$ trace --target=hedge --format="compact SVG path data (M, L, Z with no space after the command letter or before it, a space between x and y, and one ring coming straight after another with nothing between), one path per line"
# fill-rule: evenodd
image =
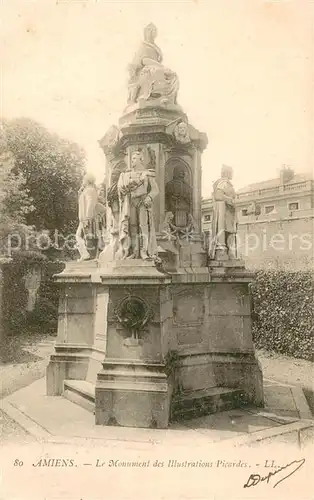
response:
M295 272L280 270L258 271L251 286L253 307L253 338L257 348L262 348L295 357L313 361L314 313L314 304L313 300L314 286L313 273L309 271Z
M57 325L58 300L59 292L57 287L52 278L53 274L60 272L64 269L64 263L59 261L50 261L44 256L37 252L21 252L13 257L10 262L2 264L3 278L2 306L3 314L4 328L8 334L17 334L31 327L37 327L48 332L56 331ZM41 282L37 294L34 310L30 312L27 311L28 292L25 286L25 277L29 269L39 268L41 275Z

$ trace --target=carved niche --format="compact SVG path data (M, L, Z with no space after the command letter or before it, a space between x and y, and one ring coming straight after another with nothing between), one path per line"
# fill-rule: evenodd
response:
M167 178L169 179L169 173L172 177L166 182L165 189L165 206L166 212L171 212L174 216L174 225L178 228L186 228L189 223L189 216L192 212L192 199L191 174L188 166L181 158L173 158L166 164Z

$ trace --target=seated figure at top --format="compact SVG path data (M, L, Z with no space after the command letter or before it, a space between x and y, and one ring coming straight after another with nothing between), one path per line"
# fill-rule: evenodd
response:
M176 165L173 172L173 179L166 184L165 191L165 199L166 211L174 213L174 224L179 228L186 228L189 223L189 215L192 211L192 190L189 184L185 180L185 167L182 165Z
M160 49L155 43L155 39L157 35L157 27L153 24L149 24L144 30L144 39L134 57L132 62L129 66L129 75L128 90L129 88L128 104L136 103L140 99L149 100L147 99L162 97L168 102L176 104L176 99L179 86L178 78L176 74L162 64L163 57Z

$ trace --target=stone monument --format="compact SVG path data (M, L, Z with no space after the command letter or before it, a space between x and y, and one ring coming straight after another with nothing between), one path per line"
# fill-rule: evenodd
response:
M96 424L164 428L172 421L232 408L247 403L263 405L262 374L255 356L251 330L250 274L245 269L243 263L229 254L226 239L230 232L229 225L225 225L226 215L233 205L230 180L224 176L215 187L217 205L216 232L224 231L210 254L204 249L201 231L201 157L208 138L193 127L177 101L179 81L175 72L164 66L162 53L155 43L157 28L151 24L144 29L144 39L129 68L129 74L127 106L117 125L113 125L99 142L106 158L106 221L109 238L98 258L68 263L64 271L55 277L60 287L58 338L47 371L47 395L61 395L94 412Z

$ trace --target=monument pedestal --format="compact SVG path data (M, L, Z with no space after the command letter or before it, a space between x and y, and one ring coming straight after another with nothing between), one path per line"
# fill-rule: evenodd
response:
M171 421L189 418L236 407L249 403L261 406L263 402L262 373L254 353L251 329L251 304L249 290L251 276L239 261L226 263L210 262L211 267L195 268L180 268L170 274L160 272L152 262L131 260L113 262L105 267L95 261L68 264L63 272L55 277L61 286L59 316L58 340L47 370L47 395L62 395L95 413L95 424L159 428L166 428Z
M110 263L106 266L100 267L97 262L69 263L63 272L55 276L61 287L60 297L58 339L47 370L47 395L64 395L73 401L91 410L90 403L94 403L96 424L164 428L168 426L171 391L171 384L168 378L164 361L168 348L171 316L172 312L169 287L171 280L168 276L158 271L151 261L124 260Z
M106 356L98 373L95 391L95 415L97 424L164 428L168 426L171 391L171 384L166 372L165 357L168 349L171 315L170 285L172 280L166 275L158 271L151 261L139 261L131 259L115 262L100 270L101 281L108 285L109 300L107 312L107 337Z
M184 269L173 275L171 289L173 313L172 330L172 348L177 352L179 357L176 369L176 384L171 406L172 416L184 418L195 415L205 414L249 403L259 406L263 405L263 393L262 372L255 355L251 327L251 303L249 285L252 279L252 274L246 271L242 262L236 260L223 265L214 263L213 267Z

